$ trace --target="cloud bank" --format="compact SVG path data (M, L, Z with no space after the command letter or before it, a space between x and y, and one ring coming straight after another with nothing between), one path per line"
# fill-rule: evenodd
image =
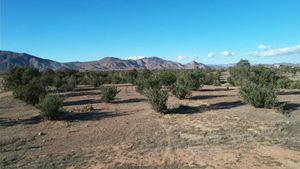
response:
M179 60L183 60L187 58L187 56L183 56L181 55L176 58Z
M273 48L271 47L273 46L269 45L260 44L257 48L261 50L269 50Z
M255 51L252 51L242 54L243 56L247 56L264 57L269 57L280 56L287 55L300 54L300 45L298 45L296 46L288 47L272 49L268 49Z
M228 57L233 55L234 54L226 50L221 53L224 57L225 56Z
M126 60L136 60L141 59L146 57L144 56L129 56L131 57L127 57Z
M212 52L210 52L210 54L209 52L207 56L210 58L214 57L216 55Z

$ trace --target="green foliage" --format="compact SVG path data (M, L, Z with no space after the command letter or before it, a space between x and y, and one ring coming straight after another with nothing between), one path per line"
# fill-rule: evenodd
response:
M240 91L240 95L244 100L245 102L250 104L255 107L260 108L274 108L279 106L279 103L277 99L276 93L279 86L280 81L279 83L280 76L277 75L275 71L269 68L267 68L261 65L250 67L249 68L245 61L242 65L246 67L239 67L239 69L233 68L233 70L240 70L243 74L241 75L235 74L239 72L233 72L235 73L233 77L233 79L239 79L241 82L234 81L234 84L238 84L241 86Z
M168 96L166 91L162 91L161 89L157 88L150 88L145 90L145 94L148 99L149 102L154 110L161 113L165 113L167 110L167 102Z
M126 73L124 76L125 76L124 79L125 77L124 81L126 81L128 83L134 83L135 79L137 78L139 73L138 72L136 69L132 69L134 70L130 70L127 72Z
M17 98L22 100L29 104L30 104L34 105L38 103L40 98L44 97L46 93L45 85L42 82L40 77L41 73L31 65L28 66L24 68L14 68L7 72L4 77L4 85L5 89L8 89L13 91L13 95Z
M169 86L173 85L176 81L177 78L176 77L175 73L173 71L169 70L164 70L160 71L158 75L158 79L159 79L162 85Z
M249 73L248 76L249 77L243 78L247 81L253 82L254 83L259 84L263 86L267 86L271 88L277 88L278 86L278 81L280 78L276 73L275 71L269 68L267 68L261 65L259 65L251 68Z
M116 86L103 86L101 89L102 93L101 100L102 101L106 103L107 103L111 102L120 91L119 89L118 91Z
M277 84L278 88L282 89L286 89L290 87L290 86L293 82L287 78L285 77L281 77L281 78L277 80Z
M39 105L39 107L41 110L40 114L45 118L50 119L50 120L55 118L56 117L61 113L60 109L62 108L63 104L63 99L58 96L54 95L46 95L44 99L42 99Z
M192 71L185 71L180 74L176 82L176 83L186 87L190 90L198 90L203 84L203 77L201 73L202 72Z
M45 86L49 86L53 85L55 74L55 72L51 69L47 69L43 71L41 76L41 80L42 82Z
M291 83L290 81L289 88L292 89L300 89L300 81L292 81Z
M221 85L220 76L221 78L221 72L219 71L215 72L206 72L202 74L204 74L203 77L203 83L206 85L214 85L218 86Z
M275 89L265 85L261 85L253 83L247 83L243 85L240 90L240 94L246 103L248 103L257 108L272 108L280 106L276 96L276 91Z
M34 105L36 105L39 101L39 99L43 98L47 92L46 91L45 87L40 80L41 79L35 78L28 83L28 84L16 87L13 91L14 96L24 101L29 104Z
M136 89L139 93L143 94L144 90L148 88L154 88L156 86L157 88L160 84L160 82L159 80L154 74L154 73L147 69L143 69L138 75L137 78L134 83L136 85Z
M87 75L89 84L95 87L97 87L105 83L106 83L107 79L107 77L95 72L91 72Z
M8 90L12 90L16 88L21 85L23 85L22 79L23 71L24 73L24 68L20 68L19 67L11 69L4 75L3 80L3 85L4 89Z
M185 86L181 84L176 83L172 88L172 94L176 97L180 99L183 99L187 97L191 93L187 86Z
M25 67L24 71L22 75L22 84L26 84L30 82L33 78L38 77L40 77L41 74L38 69L34 68L32 65L28 65L30 66Z
M250 61L244 60L240 60L234 67L230 68L229 73L230 71L230 77L227 79L230 84L234 86L240 86L244 83L245 83L247 79L249 76L251 66L249 62Z
M72 91L76 86L76 81L77 83L76 76L74 75L70 75L72 76L68 77L64 84L63 83L62 88L66 91Z

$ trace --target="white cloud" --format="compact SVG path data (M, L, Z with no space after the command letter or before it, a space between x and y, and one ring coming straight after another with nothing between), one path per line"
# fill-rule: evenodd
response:
M287 55L300 54L300 45L298 45L296 46L280 48L265 50L253 51L245 53L242 55L249 56L266 57L270 57L277 56Z
M212 52L210 52L209 54L208 52L208 57L211 58L215 56L216 55Z
M228 57L233 55L234 54L230 52L225 50L225 52L224 50L221 54L224 56Z
M273 48L271 47L273 46L269 45L260 44L257 48L261 50L269 50Z
M183 60L187 58L187 56L183 56L181 55L176 58L179 60Z
M146 57L144 56L129 56L131 57L127 57L126 60L136 60L141 59Z

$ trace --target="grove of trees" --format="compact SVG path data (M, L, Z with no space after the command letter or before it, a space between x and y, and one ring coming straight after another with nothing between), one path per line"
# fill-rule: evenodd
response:
M66 69L39 71L30 65L23 68L14 68L10 70L4 75L3 86L6 90L11 90L16 98L20 99L29 104L34 105L41 109L41 114L46 117L52 119L61 111L63 99L53 95L53 93L64 91L72 91L78 85L89 85L96 88L101 87L102 94L101 99L104 102L112 102L119 92L116 87L102 86L105 84L131 83L136 86L136 90L147 97L154 110L164 113L167 113L167 105L168 95L172 93L176 98L183 99L188 98L192 91L197 90L204 85L221 85L221 71L215 70L194 69L192 70L147 70L149 69L135 70L137 69L122 71L101 71L103 72L87 71L83 72ZM261 65L253 66L246 60L242 60L233 67L229 69L230 75L228 81L231 85L240 87L240 95L245 102L260 108L272 108L280 106L276 96L277 92L282 88L300 88L300 82L291 80L284 75L288 73L296 75L299 70L295 68L284 67L279 69L271 68L267 68Z

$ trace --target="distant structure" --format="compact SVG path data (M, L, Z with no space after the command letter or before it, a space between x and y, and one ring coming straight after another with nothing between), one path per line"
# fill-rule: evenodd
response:
M284 65L279 64L275 64L271 67L276 68L280 68Z

